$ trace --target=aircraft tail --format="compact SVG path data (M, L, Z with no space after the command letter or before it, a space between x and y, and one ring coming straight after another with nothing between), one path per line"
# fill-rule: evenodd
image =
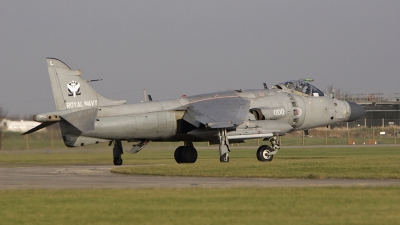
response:
M117 101L106 98L97 93L93 88L89 86L88 81L81 79L81 70L73 70L60 60L53 58L46 58L48 70L54 98L57 110L62 110L78 108L89 107L103 106L116 105L121 105L126 103L125 99Z

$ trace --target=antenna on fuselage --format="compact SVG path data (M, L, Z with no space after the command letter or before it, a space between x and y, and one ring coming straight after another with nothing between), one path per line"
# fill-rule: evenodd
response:
M311 78L301 78L299 80L308 82L312 82L315 80Z
M144 99L143 103L144 102L147 102L147 98L149 101L152 101L152 99L151 95L147 95L147 92L145 88L143 91Z
M93 79L95 80L90 80L86 81L87 83L92 82L98 81L102 81L104 79Z

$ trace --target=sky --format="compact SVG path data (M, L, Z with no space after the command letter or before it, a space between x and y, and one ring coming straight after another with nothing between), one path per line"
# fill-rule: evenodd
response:
M293 0L262 1L208 0L197 1L181 0L106 1L102 0L48 0L29 1L0 0L0 106L7 110L9 115L25 116L43 112L56 111L49 80L45 58L51 57L60 59L73 69L82 69L82 79L104 79L89 84L104 96L116 100L126 99L129 104L143 101L143 88L156 100L176 99L183 95L193 95L225 90L262 88L264 82L269 86L285 81L302 78L314 78L313 84L325 92L330 84L337 89L351 93L400 93L400 1L338 0L331 1Z

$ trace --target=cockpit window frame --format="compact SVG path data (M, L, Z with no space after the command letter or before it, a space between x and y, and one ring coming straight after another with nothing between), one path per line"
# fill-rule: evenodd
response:
M285 90L290 91L294 93L298 93L306 96L315 97L321 97L326 95L316 87L308 82L301 80L290 80L273 86L273 88Z
M317 88L316 87L312 85L312 91L313 97L320 97L325 96L325 94Z

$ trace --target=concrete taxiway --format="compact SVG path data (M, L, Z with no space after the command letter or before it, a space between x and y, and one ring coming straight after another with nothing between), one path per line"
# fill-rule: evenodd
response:
M48 167L29 167L7 168L0 168L0 189L75 189L98 188L189 188L193 187L210 188L251 187L325 187L330 186L351 187L380 186L400 186L400 180L374 180L340 179L279 179L257 178L217 178L195 177L173 177L155 176L133 175L123 175L110 172L113 166L92 166L70 166Z

